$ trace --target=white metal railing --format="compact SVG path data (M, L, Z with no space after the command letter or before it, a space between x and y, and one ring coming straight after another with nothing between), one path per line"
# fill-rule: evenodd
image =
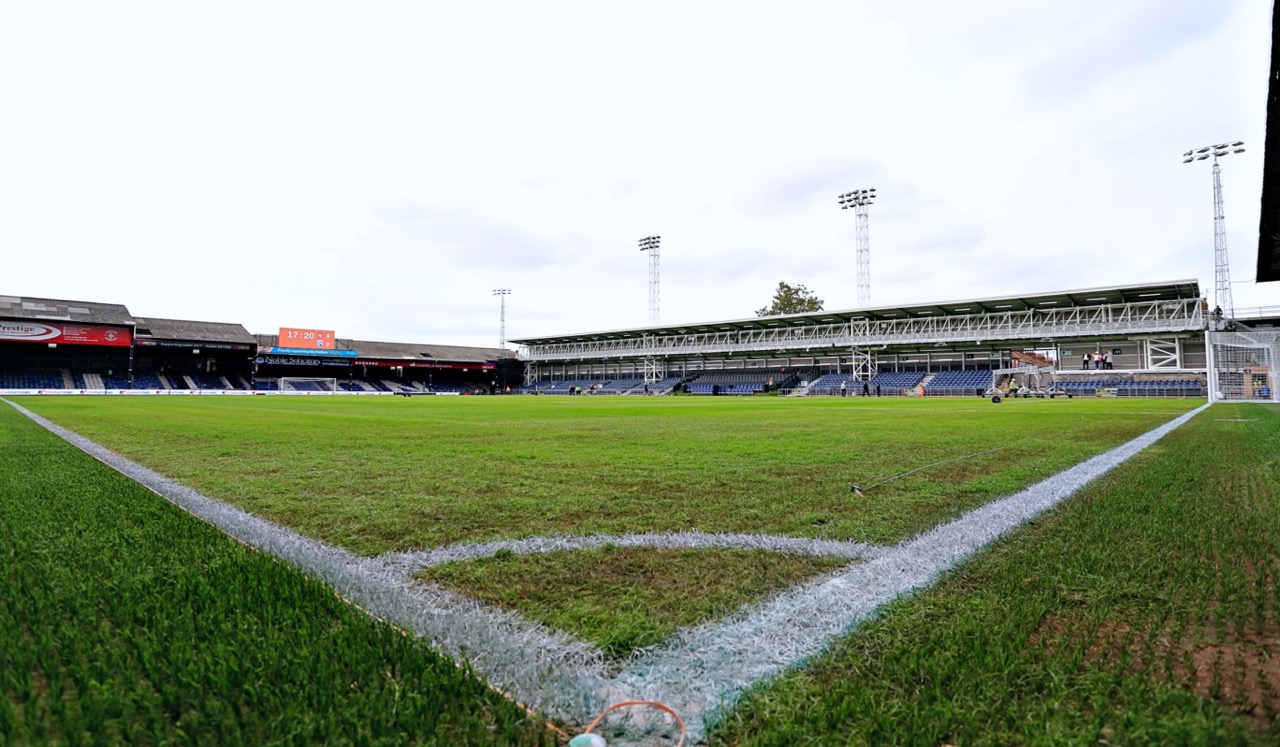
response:
M528 362L594 360L652 357L716 355L771 351L823 350L886 345L948 343L1000 340L1013 341L1063 337L1127 334L1158 334L1204 330L1205 320L1199 298L1174 301L1140 302L1102 306L1043 309L973 315L849 321L838 324L644 335L603 339L590 339L526 346L520 350L520 359Z

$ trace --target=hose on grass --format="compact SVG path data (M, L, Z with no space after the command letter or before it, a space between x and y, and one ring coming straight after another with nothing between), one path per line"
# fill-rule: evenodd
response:
M1007 448L1002 446L979 452L939 461L889 477L874 484L868 487L863 488L851 482L849 491L857 495L862 495L871 490L882 485L927 469L944 464L962 460L995 452Z
M584 732L570 741L570 747L605 747L606 743L601 737L592 733L610 712L624 707L649 706L660 710L670 715L680 727L680 735L675 747L683 747L687 732L684 722L675 710L664 704L655 701L637 700L630 700L616 703L609 706L585 728Z

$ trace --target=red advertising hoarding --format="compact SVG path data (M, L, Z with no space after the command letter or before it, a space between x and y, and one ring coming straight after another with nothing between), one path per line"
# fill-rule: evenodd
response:
M11 342L88 345L120 347L129 347L132 342L132 331L129 327L99 326L59 323L22 321L0 321L0 343Z
M476 363L420 361L412 360L358 360L352 362L351 365L384 368L441 369L470 370L491 370L497 368L493 362Z

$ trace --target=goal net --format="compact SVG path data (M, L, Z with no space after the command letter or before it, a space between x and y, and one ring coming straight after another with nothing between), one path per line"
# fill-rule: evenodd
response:
M1208 332L1208 341L1211 353L1210 374L1211 397L1216 401L1280 401L1276 389L1280 379L1280 329L1253 329L1235 321L1229 330Z
M282 392L291 392L310 393L315 392L332 394L338 391L337 378L289 377L281 377L278 381L278 390Z

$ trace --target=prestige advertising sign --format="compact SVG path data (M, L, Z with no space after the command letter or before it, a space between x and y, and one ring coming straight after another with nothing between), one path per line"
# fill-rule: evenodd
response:
M129 347L132 341L132 331L126 327L96 326L17 321L0 321L0 343L15 342L45 343Z

